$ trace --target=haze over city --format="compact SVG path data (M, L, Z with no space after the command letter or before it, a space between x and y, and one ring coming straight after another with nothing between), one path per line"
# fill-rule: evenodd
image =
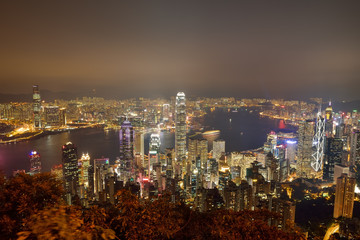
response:
M95 92L98 97L117 98L148 96L170 96L180 90L186 91L188 95L209 96L272 97L295 98L321 97L339 100L357 100L360 86L360 28L359 1L341 1L271 1L184 1L173 3L166 1L107 2L85 1L39 1L35 3L27 1L2 1L0 5L0 26L2 33L0 48L0 80L3 84L0 90L1 94L27 94L29 85L39 84L43 90L54 92L64 92L66 96L86 95Z
M256 240L278 239L287 240L333 240L360 239L360 1L215 1L211 0L175 1L27 1L21 0L0 2L0 239L145 239L168 240L199 239Z

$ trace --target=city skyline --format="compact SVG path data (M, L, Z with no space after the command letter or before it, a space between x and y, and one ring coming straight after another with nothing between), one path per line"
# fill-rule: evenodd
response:
M323 97L340 100L357 100L359 87L360 33L357 23L360 17L357 12L360 3L353 1L346 4L323 2L286 2L280 1L276 4L267 2L213 2L171 3L161 2L113 3L101 4L89 2L85 4L79 3L42 2L36 5L23 2L1 3L1 27L3 31L0 62L0 80L3 84L1 94L26 94L29 85L38 84L43 91L60 92L72 96L90 94L95 89L97 97L120 98L146 96L170 96L179 91L187 92L187 96L235 96L272 98L276 97L293 98Z

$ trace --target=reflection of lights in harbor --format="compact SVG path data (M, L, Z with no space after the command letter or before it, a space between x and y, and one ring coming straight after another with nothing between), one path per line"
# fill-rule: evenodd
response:
M203 133L202 132L202 136L206 139L212 141L210 140L214 140L218 138L220 134L220 130L214 130L210 131L207 131Z

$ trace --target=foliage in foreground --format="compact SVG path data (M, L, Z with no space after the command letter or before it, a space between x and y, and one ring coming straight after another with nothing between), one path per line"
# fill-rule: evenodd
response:
M218 210L207 213L202 213L192 210L187 206L181 203L171 203L167 194L156 199L148 200L139 199L128 191L123 189L117 193L117 203L107 209L96 206L86 209L74 206L65 206L61 199L62 193L61 183L49 174L40 174L33 176L21 174L17 177L7 180L1 178L0 191L0 239L7 239L95 239L241 239L303 239L302 235L294 230L289 233L267 225L268 219L278 217L266 210L236 212L229 210Z

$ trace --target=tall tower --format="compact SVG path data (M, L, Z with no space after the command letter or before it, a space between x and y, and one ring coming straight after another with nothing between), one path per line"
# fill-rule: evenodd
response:
M343 143L342 139L338 138L327 138L325 149L324 162L323 175L323 179L325 180L332 181L332 182L337 179L334 179L335 165L343 163L342 162L343 147Z
M39 128L41 128L41 100L40 93L38 85L34 85L33 88L33 119L34 127L38 129Z
M205 139L200 135L196 135L189 138L188 147L188 160L192 163L194 167L198 168L198 170L206 168L205 167L206 163L208 159L208 141Z
M67 201L70 205L71 203L71 196L73 196L77 194L78 172L78 162L77 149L76 147L73 143L69 142L62 146L62 157L63 169L63 173L65 188L65 192L67 196Z
M186 102L185 95L183 92L179 92L176 97L175 108L175 146L176 158L178 161L181 160L186 157Z
M353 212L355 193L355 182L356 184L355 178L349 178L346 174L342 174L342 176L337 179L336 185L335 200L333 217L336 218L341 217L348 218L352 218Z
M130 122L126 119L122 124L119 132L120 148L120 163L121 167L120 167L124 172L126 177L123 179L126 181L129 179L134 166L134 154L135 148L134 150L135 140L135 132Z
M219 140L215 140L213 144L213 158L217 159L216 160L220 159L221 156L224 152L225 154L225 141L220 139Z
M36 151L31 151L29 155L30 161L30 173L31 175L42 172L41 171L41 165L40 154Z
M315 149L315 151L312 156L313 158L313 162L312 160L311 165L316 172L322 171L323 167L324 148L325 146L325 121L322 117L321 115L321 111L319 111L317 115L316 128L316 132L313 139L313 146Z
M312 158L312 154L313 152L312 147L314 132L314 122L309 120L300 123L298 131L298 141L297 160L296 169L298 178L299 177L310 177L312 171L311 164Z
M90 157L88 153L86 154L82 154L82 156L79 160L78 166L79 182L80 198L86 198L87 196L87 192L89 188L89 173L90 161Z
M325 126L326 136L331 137L333 134L333 110L331 105L331 101L330 101L328 106L325 111Z

